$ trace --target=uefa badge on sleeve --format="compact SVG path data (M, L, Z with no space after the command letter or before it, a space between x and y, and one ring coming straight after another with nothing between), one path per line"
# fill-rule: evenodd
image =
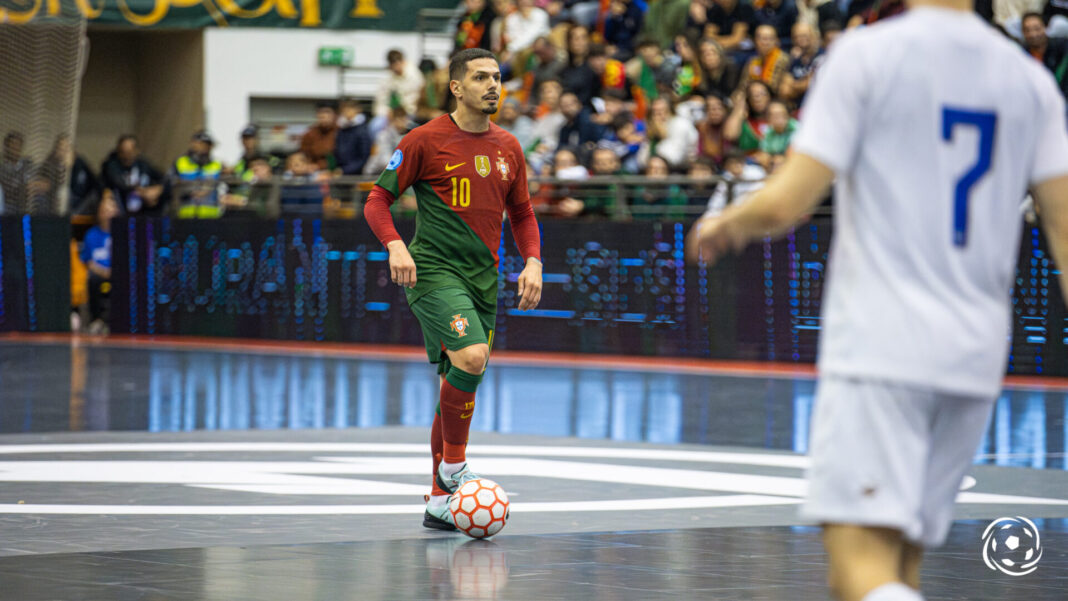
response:
M395 170L402 164L403 160L403 153L400 149L396 149L386 167L387 170Z

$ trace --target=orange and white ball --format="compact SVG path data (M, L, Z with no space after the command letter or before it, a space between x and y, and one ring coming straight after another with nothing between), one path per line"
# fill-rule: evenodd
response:
M474 538L483 538L495 535L503 528L509 516L509 501L506 493L498 484L490 480L483 478L466 482L451 496L449 509L457 529Z

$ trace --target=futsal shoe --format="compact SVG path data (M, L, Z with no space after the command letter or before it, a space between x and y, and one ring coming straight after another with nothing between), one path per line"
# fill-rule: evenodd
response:
M437 507L433 509L429 503L429 495L427 499L428 504L424 513L423 526L427 528L448 531L452 531L456 530L450 510L448 499Z
M437 486L451 495L453 493L466 482L482 478L470 470L468 465L465 462L464 467L450 476L447 477L442 473L440 465L436 476Z

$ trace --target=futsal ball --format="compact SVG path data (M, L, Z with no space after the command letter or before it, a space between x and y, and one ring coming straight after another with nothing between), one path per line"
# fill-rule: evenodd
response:
M457 529L474 538L479 539L495 535L503 528L509 515L509 501L506 493L498 484L490 480L482 478L466 482L451 496L449 509Z

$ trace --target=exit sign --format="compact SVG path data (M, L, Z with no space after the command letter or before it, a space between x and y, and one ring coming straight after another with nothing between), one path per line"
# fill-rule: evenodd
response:
M320 47L318 53L318 62L320 66L350 66L354 58L354 51L353 47L331 46L329 47Z

